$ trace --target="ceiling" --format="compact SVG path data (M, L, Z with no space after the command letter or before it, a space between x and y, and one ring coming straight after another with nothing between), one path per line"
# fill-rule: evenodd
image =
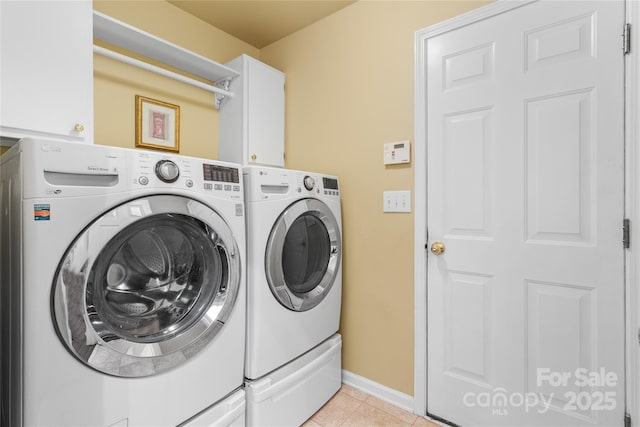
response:
M326 0L210 0L168 0L175 6L194 16L259 49L285 37L355 2L356 1Z

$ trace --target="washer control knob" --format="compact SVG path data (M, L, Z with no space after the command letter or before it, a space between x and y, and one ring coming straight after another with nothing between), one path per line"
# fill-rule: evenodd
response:
M162 160L157 162L155 168L155 172L158 178L162 181L167 183L171 183L175 182L178 178L180 174L179 168L173 161L169 160Z
M303 180L304 187L309 191L313 190L313 189L315 185L315 181L312 177L308 176L305 176Z

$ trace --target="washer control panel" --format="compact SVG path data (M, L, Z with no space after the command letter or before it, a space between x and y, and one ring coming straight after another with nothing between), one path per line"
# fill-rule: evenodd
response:
M137 188L176 188L187 189L204 193L211 193L217 196L243 200L243 193L240 168L228 163L176 155L168 156L157 153L142 151L132 151L130 169L132 174L130 182Z

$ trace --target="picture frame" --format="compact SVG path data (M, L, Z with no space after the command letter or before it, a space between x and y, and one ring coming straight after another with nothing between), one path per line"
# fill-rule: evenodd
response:
M135 100L136 132L135 147L147 148L179 153L180 115L180 107L174 104L149 98L141 95L136 95Z

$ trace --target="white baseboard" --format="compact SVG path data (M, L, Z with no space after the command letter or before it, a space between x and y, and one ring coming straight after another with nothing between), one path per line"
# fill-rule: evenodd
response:
M342 370L342 382L346 384L403 409L411 413L414 413L414 401L413 396L408 395L353 373L346 370Z

